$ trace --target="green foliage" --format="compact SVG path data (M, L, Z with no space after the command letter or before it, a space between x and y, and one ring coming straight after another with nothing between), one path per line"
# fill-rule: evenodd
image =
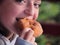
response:
M44 36L46 35L41 35L40 37L36 38L36 43L37 41L38 45L45 45L45 44L47 41L46 37Z
M45 21L51 18L52 17L56 17L60 10L60 8L59 3L54 3L43 1L41 5L39 14L38 19L38 21Z
M56 3L43 1L41 5L39 14L38 19L38 21L44 21L51 20L55 20L60 22L60 2ZM40 37L36 38L36 43L37 41L38 45L47 45L45 44L50 43L50 45L60 45L60 37L56 37L52 36L46 37L46 35L41 35Z
M47 44L52 45L60 45L60 37L59 36L57 37L49 35L45 36L47 35L41 35L40 37L36 38L36 41L38 45L49 45Z

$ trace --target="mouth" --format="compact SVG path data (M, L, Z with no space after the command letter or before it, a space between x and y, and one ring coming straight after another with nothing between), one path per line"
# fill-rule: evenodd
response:
M24 19L22 18L16 18L17 23L20 19Z
M29 17L26 17L22 18L16 18L17 23L20 19L24 19L25 18L29 20L35 20L33 18Z

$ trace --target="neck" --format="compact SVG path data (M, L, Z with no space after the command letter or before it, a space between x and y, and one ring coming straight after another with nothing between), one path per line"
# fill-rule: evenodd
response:
M7 29L0 23L0 34L1 34L6 37L6 38L11 39L13 35L14 34Z

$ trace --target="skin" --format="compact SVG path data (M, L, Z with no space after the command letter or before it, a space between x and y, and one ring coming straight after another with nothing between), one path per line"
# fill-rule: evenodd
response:
M16 33L21 36L20 37L26 40L29 42L33 43L34 45L38 45L35 43L35 37L33 37L33 33L34 33L34 31L32 31L32 29L29 29L29 28L25 29L22 31L21 35L17 31L14 25L15 25L15 23L17 22L16 18L25 18L25 17L29 19L33 19L36 20L38 16L38 12L39 12L39 6L41 4L41 0L21 0L19 1L19 0L4 0L2 4L0 4L0 21L4 25L5 28L7 28L11 32L10 35L8 37L10 36L10 37L13 37L11 36L12 35L12 31L13 33ZM43 31L41 31L41 35ZM24 30L26 30L25 32ZM27 33L28 35L26 35ZM23 34L23 33L25 33ZM25 34L25 35L24 35Z

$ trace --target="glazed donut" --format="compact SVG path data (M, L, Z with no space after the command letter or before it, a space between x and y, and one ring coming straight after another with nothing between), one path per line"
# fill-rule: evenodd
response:
M22 30L26 28L31 28L34 32L34 36L37 37L41 35L42 28L39 22L37 22L37 21L25 18L24 19L20 19L17 23L17 27L21 30Z

